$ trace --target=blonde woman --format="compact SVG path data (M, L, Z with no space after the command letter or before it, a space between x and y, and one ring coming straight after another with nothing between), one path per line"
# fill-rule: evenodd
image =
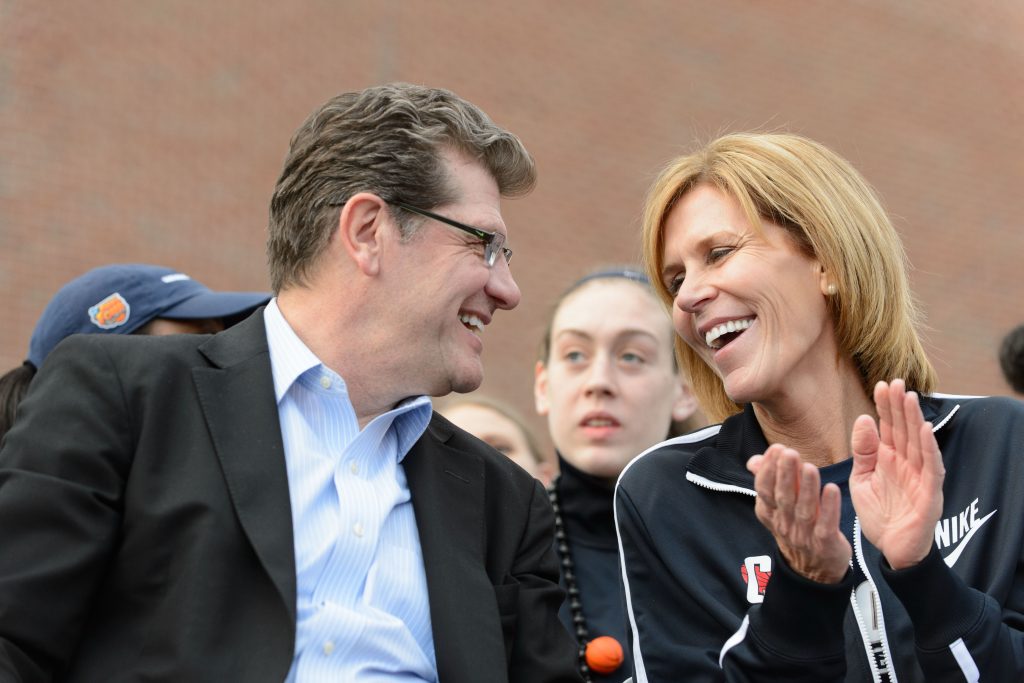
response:
M658 445L633 461L618 480L615 504L631 630L635 681L1016 681L1024 679L1024 551L1024 408L1006 398L955 398L932 395L936 376L918 341L918 315L909 292L903 247L873 191L848 162L814 141L787 134L733 134L670 163L649 192L644 218L644 251L654 288L671 308L679 359L707 416L720 424Z

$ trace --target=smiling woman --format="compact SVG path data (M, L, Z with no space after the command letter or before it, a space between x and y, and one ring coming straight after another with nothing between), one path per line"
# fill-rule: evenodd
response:
M672 312L678 355L706 415L722 423L667 442L633 460L618 479L615 508L637 683L680 679L680 671L693 680L880 681L1022 680L1024 673L1024 478L1011 475L1024 467L1024 405L1012 400L931 395L936 378L917 335L919 316L909 289L903 246L873 191L847 162L816 142L787 134L734 134L671 162L651 188L644 213L644 251L654 288Z
M561 474L549 491L556 511L556 547L563 561L562 579L571 596L562 611L562 619L580 642L584 678L595 681L621 681L629 671L630 661L605 655L621 651L626 640L626 624L619 578L618 554L614 530L612 499L614 481L632 457L667 437L674 421L687 420L696 406L673 361L671 323L641 272L626 268L597 271L575 282L557 302L541 347L535 371L535 402L538 413L547 417L550 435L557 451Z

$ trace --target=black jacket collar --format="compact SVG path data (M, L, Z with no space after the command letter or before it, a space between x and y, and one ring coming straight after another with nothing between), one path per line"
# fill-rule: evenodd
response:
M729 417L722 424L717 436L706 445L699 447L692 457L687 467L688 472L720 483L753 490L754 478L746 469L746 462L751 456L762 453L767 449L768 444L755 415L751 404L745 404L742 412ZM954 398L932 395L919 398L924 419L931 422L937 430L946 424L954 415L958 407Z
M617 547L614 519L614 484L585 473L566 462L562 455L558 454L560 473L556 486L558 491L561 513L571 540L593 544L611 543Z

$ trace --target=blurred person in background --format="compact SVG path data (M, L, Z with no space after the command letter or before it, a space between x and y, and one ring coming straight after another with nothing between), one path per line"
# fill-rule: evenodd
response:
M671 162L650 189L643 218L644 255L655 289L672 310L679 356L705 414L719 424L661 444L631 462L616 488L616 515L632 636L635 683L667 680L849 682L1021 681L1024 672L1024 405L1012 399L934 396L935 374L918 337L919 315L909 288L904 246L872 189L849 163L818 143L797 135L729 134Z
M544 458L532 432L521 417L511 407L491 398L477 395L469 395L447 401L437 411L457 426L472 434L508 457L546 486L551 482L553 466Z
M112 264L93 269L65 284L50 301L37 322L31 337L27 361L0 377L0 439L8 431L14 420L17 408L44 360L59 342L73 334L135 334L156 335L194 333L212 334L222 330L246 316L270 299L269 293L245 292L215 292L187 275L165 267L143 264Z
M630 662L626 653L626 621L613 516L613 490L617 476L632 458L669 435L674 422L687 420L695 411L695 401L678 370L673 355L673 333L671 321L640 270L618 267L594 271L571 285L555 304L541 344L535 371L535 403L538 413L545 417L557 454L560 474L548 491L556 514L556 548L562 560L562 580L570 596L562 609L563 621L579 642L581 671L586 680L620 682L629 675Z
M543 486L505 457L433 413L430 397L475 390L483 379L484 330L496 313L520 303L500 200L529 193L536 179L534 160L517 137L494 124L481 109L447 90L398 83L337 95L315 110L294 134L270 203L268 254L274 299L247 319L214 336L75 335L56 348L36 377L0 453L0 672L25 680L287 681L578 683L574 646L556 613L563 600L552 543L553 517Z
M1004 377L1016 394L1024 395L1024 325L1020 325L1009 332L1003 339L1000 346L999 355L1000 366Z

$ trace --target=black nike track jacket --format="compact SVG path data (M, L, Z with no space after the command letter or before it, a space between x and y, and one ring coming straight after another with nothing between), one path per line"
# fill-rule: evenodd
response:
M842 584L824 585L804 579L782 562L774 539L754 516L753 476L744 468L747 458L768 448L750 407L719 425L661 443L635 459L621 475L615 493L615 510L634 659L634 683L689 681L896 682L1024 681L1024 403L1014 399L933 396L920 399L925 418L932 422L946 468L943 510L930 556L914 567L894 572L854 525L854 560L866 578L857 586L851 570Z

